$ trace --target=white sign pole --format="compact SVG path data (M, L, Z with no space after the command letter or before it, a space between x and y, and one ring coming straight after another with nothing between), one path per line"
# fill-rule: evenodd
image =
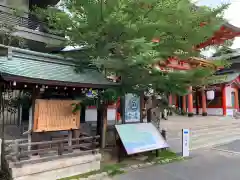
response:
M183 129L182 132L182 155L183 157L187 157L189 156L190 142L190 133L189 129Z

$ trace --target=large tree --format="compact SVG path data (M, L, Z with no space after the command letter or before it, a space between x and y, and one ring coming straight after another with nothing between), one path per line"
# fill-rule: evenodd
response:
M78 57L76 63L77 67L91 66L103 72L121 77L122 88L122 92L143 91L150 89L163 93L169 92L180 93L185 93L188 85L202 85L206 83L206 79L213 74L214 70L207 68L202 68L184 72L163 73L153 66L160 62L165 62L170 57L176 57L187 60L189 57L198 56L200 51L195 49L194 47L212 36L222 23L222 12L227 6L226 4L214 9L203 7L197 7L188 0L63 0L58 9L51 7L45 10L35 10L40 18L47 19L50 26L65 34L68 39L67 45L83 47L79 53L74 53L74 57Z

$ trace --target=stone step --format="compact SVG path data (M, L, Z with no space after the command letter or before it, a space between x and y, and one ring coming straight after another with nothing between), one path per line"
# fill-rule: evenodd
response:
M239 129L240 132L240 125L231 125L229 126L222 126L211 128L202 129L194 130L190 130L190 133L192 138L194 137L205 136L217 134L222 132L226 132L226 131ZM167 132L167 137L170 139L174 139L181 138L182 134L182 132L180 131L178 132L174 132L176 133L171 132Z
M210 142L203 144L196 144L190 148L190 150L194 150L204 148L211 147L217 145L219 145L231 142L235 140L240 139L240 133L238 136L234 136L226 137L218 140L212 141L214 142Z
M192 150L202 148L211 146L223 143L225 143L233 141L237 139L240 139L240 128L228 128L230 129L226 129L222 130L223 129L216 130L212 132L207 133L209 132L198 133L191 136L190 137L190 146ZM179 150L178 146L181 146L181 137L179 138L174 138L170 139L168 136L168 142L171 148L171 145L173 149Z
M216 131L216 129L212 131L211 130L207 131L201 131L189 134L191 135L189 136L193 139L195 139L207 137L213 137L217 135L223 135L231 133L230 134L233 132L240 132L240 127L236 127L238 128L231 128L217 129Z
M162 128L165 128L171 130L176 130L184 128L189 128L193 127L196 128L200 128L212 126L230 125L233 124L240 124L240 121L238 120L231 121L227 120L228 121L224 121L220 120L222 121L205 122L207 123L202 122L200 123L191 123L193 122L184 123L180 122L182 123L171 122L173 123L160 123Z
M236 122L232 123L219 123L209 124L196 126L192 126L192 129L196 129L195 130L207 128L209 127L210 128L219 127L224 126L239 125L240 125L240 122Z
M231 136L238 135L240 133L240 129L233 130L229 129L231 130L221 131L216 132L213 134L208 134L196 136L190 136L191 142L200 142L208 140L209 141L216 139L217 139L227 136Z
M223 133L215 135L209 136L199 137L196 139L191 139L190 141L190 145L191 149L197 149L202 147L206 147L219 144L219 143L223 143L232 141L240 138L240 130L236 129L238 130L233 131L229 130L228 133Z
M191 130L192 131L198 131L203 130L207 129L206 130L211 128L214 129L225 127L239 126L240 128L240 121L239 123L235 123L221 124L207 125L195 126L189 127L191 128L185 127ZM178 129L169 129L169 132L175 132L180 130L182 129L184 129L179 126Z

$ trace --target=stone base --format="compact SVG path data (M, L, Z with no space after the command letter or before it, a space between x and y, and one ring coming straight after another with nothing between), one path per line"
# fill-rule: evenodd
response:
M192 113L188 113L188 117L193 117L195 115Z
M100 168L101 154L97 154L93 155L92 154L88 155L80 156L66 158L56 159L51 161L43 162L39 163L25 164L20 167L13 167L11 170L12 179L15 180L54 180L68 177L86 173L92 171L101 169Z
M203 112L202 115L203 116L207 116L207 112Z
M184 116L188 114L187 113L186 111L182 111L181 114L182 115Z

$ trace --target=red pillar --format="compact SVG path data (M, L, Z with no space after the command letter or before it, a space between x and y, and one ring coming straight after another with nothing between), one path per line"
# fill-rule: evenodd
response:
M175 94L175 106L178 107L179 107L178 100L178 95Z
M222 105L223 115L226 116L226 110L227 112L226 103L226 85L225 84L223 85L221 91L222 89Z
M207 116L207 111L206 98L205 90L203 88L201 92L202 100L202 114L203 116Z
M182 98L182 104L183 112L187 113L185 112L187 112L186 107L186 97L185 94Z
M235 110L236 108L238 113L239 110L239 97L238 90L236 87L235 92Z
M189 89L190 93L188 95L188 116L191 117L193 116L193 97L192 90L192 86L190 86Z
M172 94L170 94L169 97L168 101L169 99L169 106L172 106Z
M121 100L120 97L119 97L116 103L116 121L120 121L121 119L120 109L121 103L120 105Z
M172 105L178 106L177 105L177 96L178 95L174 94L172 96Z

